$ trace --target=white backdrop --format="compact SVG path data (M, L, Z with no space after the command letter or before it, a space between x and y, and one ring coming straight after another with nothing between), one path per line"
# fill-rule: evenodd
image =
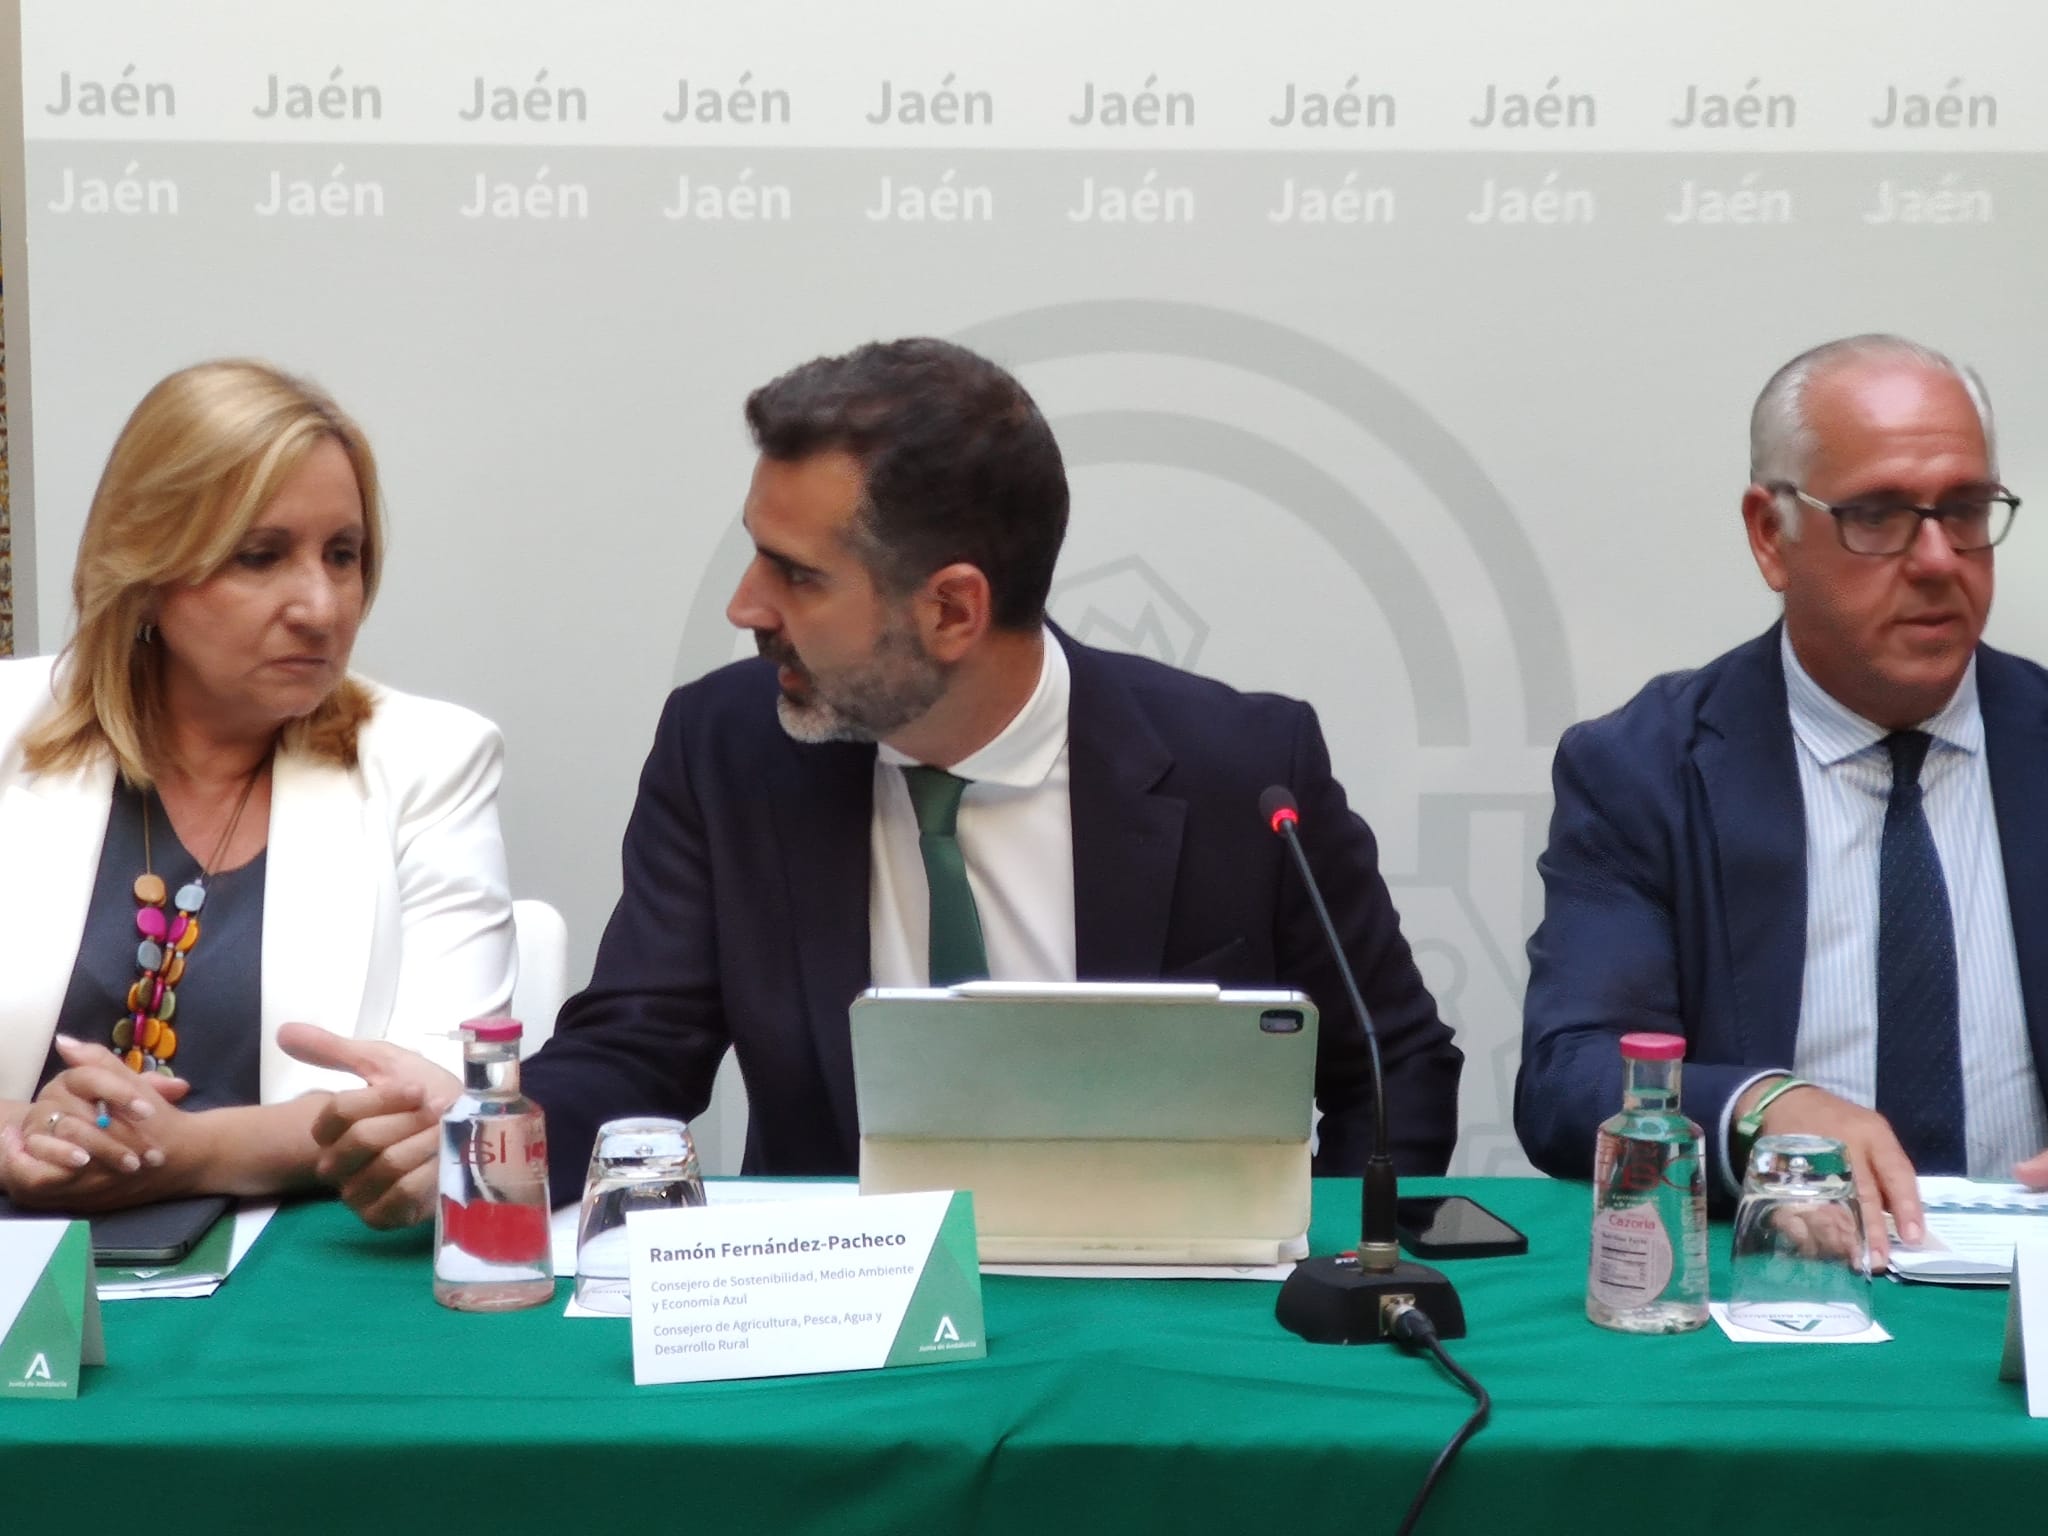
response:
M2044 489L2039 240L2048 223L2048 99L2037 79L2048 15L2034 4L1857 0L1463 4L864 0L610 0L20 1L25 164L26 254L10 229L9 288L27 293L32 421L34 592L23 642L62 643L70 559L93 482L121 419L157 376L203 356L252 352L318 377L367 423L385 465L395 533L387 587L358 650L365 671L496 717L509 741L504 808L516 887L565 909L580 981L617 890L617 843L664 691L751 646L721 616L744 555L736 518L751 459L738 409L746 390L796 361L879 335L950 334L1015 366L1049 413L1068 453L1076 506L1053 612L1078 634L1317 702L1351 795L1377 829L1410 937L1467 1054L1460 1167L1479 1173L1523 1168L1507 1120L1552 745L1564 725L1758 632L1773 614L1739 534L1748 402L1774 365L1816 339L1867 328L1902 329L1980 365L2002 410L2008 482ZM2048 544L2029 509L2005 550L1995 642L2048 655L2039 591ZM714 1164L737 1159L735 1115L707 1126Z

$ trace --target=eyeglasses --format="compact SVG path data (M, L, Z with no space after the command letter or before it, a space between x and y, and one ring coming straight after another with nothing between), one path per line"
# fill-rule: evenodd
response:
M2000 543L2010 530L2021 500L2001 488L1964 490L1945 495L1937 505L1920 506L1900 496L1874 496L1837 503L1822 501L1789 482L1776 482L1766 487L1774 493L1788 493L1809 507L1832 514L1842 546L1855 554L1890 557L1907 551L1917 539L1922 519L1935 519L1953 550L1959 553L1982 551Z

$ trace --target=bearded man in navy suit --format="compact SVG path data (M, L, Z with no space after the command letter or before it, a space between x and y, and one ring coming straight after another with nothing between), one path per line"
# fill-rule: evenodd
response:
M1240 692L1148 660L1082 646L1048 624L1044 609L1069 510L1063 462L1048 425L1018 381L988 360L940 340L902 340L807 363L754 392L745 413L760 454L742 516L756 550L727 610L762 653L676 690L664 710L625 837L623 893L602 940L589 986L565 1005L555 1035L525 1067L525 1088L547 1109L555 1189L578 1188L596 1126L635 1113L699 1115L727 1050L735 1052L751 1105L745 1171L763 1174L852 1174L859 1158L847 1006L868 985L919 986L983 973L1000 980L1179 980L1301 988L1319 1007L1317 1173L1358 1173L1374 1131L1368 1049L1297 875L1257 811L1262 790L1284 783L1300 800L1301 832L1380 1036L1393 1158L1404 1173L1443 1173L1454 1146L1460 1054L1417 970L1379 870L1374 836L1345 803L1312 709L1291 699ZM303 1039L299 1045L371 1079L323 1122L330 1178L373 1224L413 1220L427 1209L425 1116L448 1090L365 1054ZM979 947L962 965L956 902L935 918L914 799L945 784Z
M1557 749L1544 919L1533 937L1515 1123L1532 1161L1554 1175L1587 1177L1598 1123L1621 1106L1620 1034L1643 1029L1685 1036L1684 1107L1707 1131L1711 1197L1732 1200L1754 1136L1795 1131L1841 1139L1852 1157L1874 1255L1884 1255L1886 1210L1909 1242L1922 1235L1916 1173L2013 1177L2048 1186L2048 1120L2039 1071L2048 1039L2048 672L1980 643L1993 592L1993 548L2011 527L2018 501L1998 482L1990 403L1974 374L1903 338L1865 335L1817 347L1778 370L1755 403L1743 517L1756 566L1785 603L1782 624L1695 671L1657 678L1620 711L1569 730Z

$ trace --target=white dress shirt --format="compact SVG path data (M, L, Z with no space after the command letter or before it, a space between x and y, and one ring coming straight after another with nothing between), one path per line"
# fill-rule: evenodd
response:
M1885 730L1835 700L1810 677L1785 638L1781 643L1806 826L1807 924L1802 998L1792 1071L1852 1103L1876 1104L1876 956L1880 846L1892 775ZM2048 1147L2048 1119L2032 1059L1985 748L1974 658L1952 700L1919 727L1933 738L1921 775L1923 805L1945 877L1955 936L1968 1172L1973 1176L2010 1178L2012 1165Z
M1045 633L1040 677L1030 698L1001 734L948 770L970 782L959 805L957 834L980 919L992 980L1069 981L1076 979L1075 912L1068 742L1069 664L1056 638ZM915 813L900 769L914 761L884 744L877 749L871 828L870 954L873 985L918 988L929 984L929 894Z

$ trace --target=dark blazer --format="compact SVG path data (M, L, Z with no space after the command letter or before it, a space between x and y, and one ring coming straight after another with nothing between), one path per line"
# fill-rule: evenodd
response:
M524 1084L547 1111L556 1190L579 1189L596 1125L625 1114L700 1115L727 1047L735 1050L751 1103L745 1170L757 1174L852 1174L859 1154L847 1006L869 983L869 883L874 747L794 742L777 722L774 666L750 659L675 690L667 702L623 843L623 894L603 936L589 987L564 1005L554 1037L525 1065ZM1317 1173L1358 1173L1369 1145L1372 1117L1367 1047L1286 850L1258 815L1259 794L1271 783L1290 784L1300 801L1303 836L1382 1041L1394 1158L1404 1172L1442 1173L1453 1150L1461 1059L1403 940L1368 827L1348 809L1312 709L1291 699L1243 693L1144 659L1094 650L1057 635L1071 662L1069 737L1078 974L1083 979L1203 979L1234 986L1294 985L1313 997L1322 1015L1316 1087L1323 1118Z
M1546 887L1545 917L1533 936L1514 1118L1523 1147L1539 1168L1558 1176L1589 1178L1597 1126L1621 1107L1619 1035L1635 1029L1681 1033L1690 1043L1681 1085L1684 1108L1707 1130L1715 1190L1728 1170L1716 1130L1730 1096L1759 1069L1791 1065L1801 1006L1806 933L1805 818L1776 627L1697 670L1658 677L1620 710L1567 731L1554 762L1555 808L1548 847L1538 863ZM2035 1065L2048 1057L2048 671L1980 644L1976 671L1989 771Z

